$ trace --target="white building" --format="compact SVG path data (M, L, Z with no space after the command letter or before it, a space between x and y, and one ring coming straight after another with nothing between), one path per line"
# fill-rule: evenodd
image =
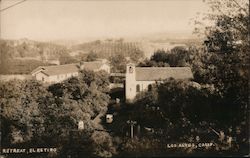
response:
M88 70L94 71L96 72L102 70L107 71L105 72L110 73L110 66L107 64L99 61L95 61L93 62L84 62L80 64L70 64L51 66L40 66L31 72L32 76L34 76L36 80L43 81L41 82L48 83L57 83L67 79L74 76L78 76L79 70L83 69Z
M96 72L102 70L107 71L105 72L110 73L110 67L108 63L104 60L100 60L100 61L84 62L82 66L83 66L82 68L87 70L91 70Z
M143 91L149 90L152 88L152 84L156 83L156 81L161 81L168 78L181 79L192 79L193 77L190 67L135 67L135 65L131 63L127 64L126 73L126 78L125 89L126 101L130 102L134 100L136 95L140 92Z

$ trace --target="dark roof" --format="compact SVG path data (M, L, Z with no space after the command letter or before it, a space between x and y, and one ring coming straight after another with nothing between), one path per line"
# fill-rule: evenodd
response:
M191 70L190 67L136 67L135 70L136 76L136 80L139 81L150 81L163 80L168 78L181 79L189 79L193 78L193 75Z
M39 72L41 72L49 76L54 75L66 74L76 72L78 72L79 68L80 67L76 64L67 64L65 65L48 66L40 66L31 72L33 74Z

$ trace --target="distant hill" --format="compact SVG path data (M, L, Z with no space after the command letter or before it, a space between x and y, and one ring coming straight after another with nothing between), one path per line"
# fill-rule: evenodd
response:
M141 58L143 56L143 52L142 52L140 43L136 42L129 42L125 41L122 39L116 39L118 40L112 39L108 39L106 40L102 40L104 41L98 40L94 41L80 44L72 46L71 49L72 52L76 52L85 54L86 53L93 53L97 54L99 58L108 58L112 56L120 54L126 57L130 57L133 58L134 54L136 54L140 53Z
M52 64L51 61L56 60L63 64L77 62L86 58L89 53L93 53L97 54L98 58L104 58L109 59L114 56L121 55L124 57L128 57L132 60L136 62L145 57L150 58L154 52L160 49L169 50L177 46L181 46L186 47L196 45L201 45L203 40L189 36L184 35L168 34L161 33L157 34L151 34L143 36L123 39L124 38L114 39L106 39L91 41L82 41L72 42L65 40L53 42L41 42L27 39L13 40L5 40L9 48L8 54L10 54L10 61L8 64L9 71L6 71L5 74L17 74L19 73L26 74L38 66Z
M54 44L53 43L41 42L25 39L21 39L19 40L6 40L0 41L5 44L3 44L0 51L4 61L0 62L1 64L0 74L29 74L31 71L39 66L44 65L48 65L52 64L52 61L58 60L62 54L66 54L70 51L63 46Z
M10 53L12 58L27 58L31 59L32 58L37 60L54 59L58 59L60 55L61 54L69 51L68 50L65 46L64 46L47 42L41 42L25 39L21 39L19 40L5 40L10 48L11 49Z

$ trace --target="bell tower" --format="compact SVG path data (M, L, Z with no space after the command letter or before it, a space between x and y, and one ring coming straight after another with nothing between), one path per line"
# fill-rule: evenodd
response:
M125 88L126 100L127 102L131 102L134 98L135 94L136 96L136 91L135 87L136 83L135 76L136 75L135 72L136 74L135 69L135 64L131 63L128 63L126 67L126 79Z

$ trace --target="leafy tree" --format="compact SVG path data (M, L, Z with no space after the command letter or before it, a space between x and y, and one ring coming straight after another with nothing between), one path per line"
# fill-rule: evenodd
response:
M92 51L87 55L86 60L86 61L90 62L88 61L95 61L98 57L98 55Z
M179 66L179 67L188 66L186 65L190 62L189 58L189 54L188 50L183 47L177 46L178 47L173 47L175 48L171 49L168 59L168 63L172 66L174 67Z
M202 17L205 20L197 20L196 24L203 24L208 21L213 25L205 27L197 27L196 32L205 33L206 41L205 40L206 47L204 53L201 57L202 62L201 67L203 72L199 73L199 79L212 83L221 97L218 104L222 110L227 111L232 116L231 119L227 119L227 124L233 126L233 128L237 127L241 128L241 132L242 138L238 140L243 150L246 149L246 136L248 135L249 131L247 127L247 122L249 121L247 112L249 104L248 99L249 92L248 88L249 82L249 31L249 1L243 1L230 0L216 1L215 0L207 2L210 8L209 12Z
M11 57L12 51L11 47L8 46L6 41L0 40L0 74L4 74L4 73L8 72L9 66L10 68L10 64L9 62L12 56Z
M141 120L156 121L150 125L155 125L157 121L161 121L165 122L169 119L174 122L179 120L184 116L194 121L209 120L216 117L220 117L221 111L216 113L216 104L215 100L219 97L216 95L214 87L207 85L201 85L195 82L189 81L178 81L173 79L169 79L161 83L157 83L153 87L151 91L147 92L139 93L136 97L136 104L138 108L136 111L148 112L148 115L145 114L138 118ZM157 111L158 108L158 116L162 115L160 119L159 117L156 119L152 118L152 111ZM201 103L204 109L198 110ZM164 124L165 123L161 123L160 126ZM148 116L150 118L144 118Z
M51 117L48 117L47 121L51 123L50 127L47 132L53 133L54 136L60 134L59 137L63 144L71 144L70 141L77 139L82 135L78 132L74 132L76 128L77 128L77 124L81 119L84 123L85 129L84 127L83 135L90 135L84 139L76 142L77 144L74 149L69 149L65 148L66 146L63 147L63 153L68 152L72 152L77 155L85 152L90 156L110 157L115 153L115 149L112 144L112 140L108 133L105 130L100 123L100 118L106 113L109 100L109 96L105 93L108 91L109 80L108 82L108 75L104 72L95 73L91 71L81 71L81 72L78 78L71 78L61 83L56 84L49 87L49 91L55 96L54 103L55 104L51 104L48 99L43 99L47 103L43 105L51 110L45 110L46 114ZM92 148L90 149L88 144L85 142L92 142ZM70 132L73 132L77 135L73 139ZM60 117L56 117L60 112ZM57 141L58 137L55 137L55 141ZM52 110L57 108L59 111Z
M164 51L164 50L157 50L152 56L150 60L152 61L159 62L163 62L168 63L168 58L169 60L168 55L167 53L169 53Z
M117 152L113 145L112 138L101 124L101 117L106 113L109 100L108 91L109 82L107 73L103 72L96 73L83 70L78 78L71 78L61 83L51 85L48 89L39 82L33 80L2 82L0 84L0 103L2 112L1 115L1 122L2 136L4 136L3 145L18 145L35 146L46 145L58 147L60 157L67 157L67 155L78 157L83 154L92 157L110 157ZM78 123L80 120L84 122L84 130L80 131L78 129Z
M142 59L143 59L144 55L144 52L138 48L136 48L129 52L129 55L128 55L133 62L137 63L138 62Z
M1 83L0 87L1 91L1 101L0 101L2 113L1 114L1 118L4 118L6 127L2 128L6 135L5 139L6 138L10 137L10 140L4 140L12 144L26 142L31 140L41 135L44 130L43 123L44 119L39 110L39 106L37 100L42 96L47 94L46 89L39 82L32 80L28 80L26 81L12 81ZM5 129L7 130L12 128L14 129L6 133ZM18 135L12 134L14 133L19 133ZM6 122L10 122L7 125Z
M135 106L131 110L131 118L136 121L143 127L150 127L154 130L150 135L144 134L144 136L151 136L156 139L156 142L160 142L162 144L181 141L190 142L195 142L196 136L198 136L204 140L209 140L215 143L218 148L225 148L232 151L238 152L238 146L240 141L230 147L226 141L226 139L221 145L219 138L215 137L213 131L212 133L211 128L218 130L219 129L225 132L227 136L240 138L240 136L234 132L230 132L231 129L229 121L232 116L232 109L223 106L220 102L221 98L217 93L215 87L211 85L201 85L194 82L170 79L163 82L158 82L150 92L144 92L137 95ZM161 149L155 153L164 152ZM153 150L151 146L149 150Z
M207 121L216 118L220 117L222 111L216 111L216 104L215 100L219 98L218 97L213 86L205 85L201 85L195 82L185 81L177 81L173 79L169 79L158 85L158 103L160 107L164 112L168 118L172 121L178 120L185 116L191 120L196 121L206 120ZM202 105L202 109L199 108L200 105Z
M25 57L26 53L30 50L29 49L28 45L24 42L20 45L19 49L19 53L21 57Z
M183 47L175 47L170 51L158 50L151 56L150 60L146 59L142 62L139 63L139 66L146 67L170 67L168 66L175 67L180 67L189 66L190 61L191 63L190 55L188 51L188 50Z
M120 54L110 57L110 61L111 69L112 72L117 72L124 73L126 71L126 67L127 61L125 57L123 55Z
M209 26L205 25L205 32L207 48L198 48L190 47L188 50L180 48L172 50L171 55L167 55L162 52L158 54L159 56L154 57L154 62L167 62L171 65L185 65L188 63L192 68L196 82L184 81L178 81L173 79L167 80L162 83L157 84L156 89L152 92L145 92L138 95L131 115L134 119L145 125L149 125L155 129L158 128L163 128L165 133L160 135L160 140L164 139L168 142L179 140L189 142L194 142L197 135L204 140L214 141L215 147L214 151L225 150L239 154L247 154L249 145L248 138L249 129L248 128L249 119L247 119L249 106L248 99L249 92L248 88L249 80L249 57L247 53L249 52L249 14L248 10L249 2L245 1L225 1L209 1L208 3L212 10L205 19L214 22L214 26ZM229 137L237 138L231 147L222 147L228 144L227 140L219 140L221 136L215 137L211 128L225 133ZM153 66L153 63L150 59L141 64ZM138 146L131 143L125 146L129 146L131 151L134 149L131 145ZM157 109L159 106L159 112L151 109ZM159 114L154 117L154 113ZM158 127L154 124L160 124ZM165 137L167 134L170 138ZM137 111L141 111L140 115ZM162 114L162 118L158 117Z
M207 53L205 61L207 66L211 68L207 70L211 75L210 81L214 84L228 105L228 107L234 107L243 108L246 112L248 93L248 84L249 68L248 64L249 58L248 51L249 53L249 42L248 38L249 32L249 22L248 1L240 1L240 2L233 0L231 1L225 0L223 1L212 1L208 3L211 7L211 11L205 16L205 19L209 20L215 24L210 27L205 28L207 39ZM241 118L242 114L239 113L236 118Z
M68 64L75 63L78 61L76 59L71 56L66 52L62 52L59 57L60 64Z
M159 152L166 150L167 149L162 149L162 147L158 139L157 139L145 137L144 138L138 139L132 140L134 139L124 139L121 146L122 146L122 150L120 154L117 156L122 157L162 157L166 156L166 152L165 155ZM161 154L163 155L160 155Z

